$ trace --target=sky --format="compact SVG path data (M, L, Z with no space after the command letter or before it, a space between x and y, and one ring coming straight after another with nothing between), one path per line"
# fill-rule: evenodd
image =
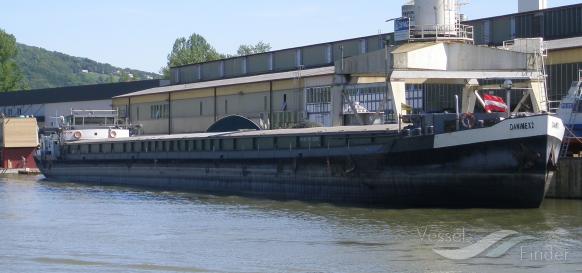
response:
M391 32L393 27L384 20L400 16L403 0L270 0L215 0L211 1L195 0L104 0L92 1L0 0L0 28L14 35L18 42L118 66L153 72L158 72L167 62L167 57L176 38L189 36L193 33L202 34L219 52L233 54L241 44L253 44L259 41L269 42L274 50L377 34L379 32ZM468 3L462 10L471 20L517 12L517 0L463 0ZM581 3L582 0L547 0L550 7Z

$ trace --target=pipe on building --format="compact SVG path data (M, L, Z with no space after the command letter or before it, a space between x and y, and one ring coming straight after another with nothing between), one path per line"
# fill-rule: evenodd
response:
M168 134L171 135L172 133L172 106L171 108L172 103L171 96L171 92L168 92Z
M217 107L217 89L215 86L213 90L214 92L213 96L214 102L213 101L214 105L214 122L218 121L217 120L217 114L218 116Z
M455 95L455 109L457 121L456 124L456 130L459 131L460 115L459 100L459 96L457 95Z
M131 96L129 96L128 99L127 113L127 117L129 121L129 124L132 124L131 113Z
M272 120L273 114L273 82L271 81L269 81L269 118L268 116L269 124L269 129L272 130L273 128L273 124Z

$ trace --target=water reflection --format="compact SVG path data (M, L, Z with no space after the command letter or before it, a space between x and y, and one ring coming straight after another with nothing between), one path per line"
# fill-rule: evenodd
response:
M0 264L6 264L9 271L78 272L329 272L491 272L523 272L574 271L582 268L582 247L579 241L582 236L582 201L546 200L542 209L522 210L503 210L469 209L461 210L427 209L394 210L341 207L325 204L286 202L186 193L150 191L131 188L92 186L9 177L0 179L0 253ZM517 246L500 258L478 257L462 261L448 260L436 254L432 249L442 247L463 248L498 230L514 230L522 234L534 236L536 240ZM524 258L522 246L532 251L542 250L548 246L567 248L571 253L567 261L531 261ZM463 240L447 240L438 236L462 233Z

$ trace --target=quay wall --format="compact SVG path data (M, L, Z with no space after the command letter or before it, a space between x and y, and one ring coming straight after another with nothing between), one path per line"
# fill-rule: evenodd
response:
M547 194L547 198L570 199L582 199L582 158L568 158L564 159L561 159L559 163L559 169L553 182Z

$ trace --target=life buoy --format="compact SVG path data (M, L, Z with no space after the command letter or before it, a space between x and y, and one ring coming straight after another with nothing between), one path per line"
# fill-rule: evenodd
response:
M475 117L473 113L463 113L461 117L461 123L463 127L467 129L471 129L475 127L476 121Z
M115 138L117 135L116 131L110 130L109 133L109 137L111 138Z
M80 139L82 137L82 133L80 131L76 131L75 133L74 131L73 137L76 139Z

